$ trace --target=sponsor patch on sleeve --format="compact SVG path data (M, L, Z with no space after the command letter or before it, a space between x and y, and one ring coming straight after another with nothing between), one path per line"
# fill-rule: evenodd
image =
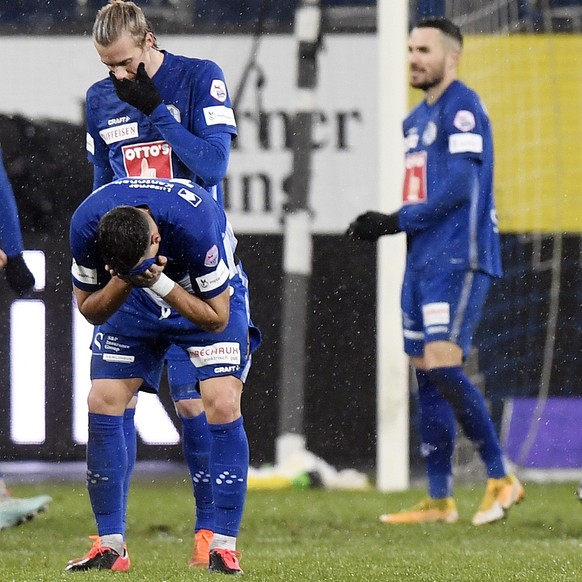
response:
M207 125L217 125L221 124L230 125L236 127L236 124L233 110L231 108L224 106L213 106L203 108L204 115Z
M204 264L207 267L215 267L218 263L219 254L218 251L218 247L214 244L207 252L205 257Z
M483 153L483 138L481 135L472 133L461 133L459 134L451 134L449 137L449 152L452 154L469 152L472 153Z
M456 114L454 119L453 124L456 128L463 132L468 132L475 128L476 124L475 116L471 111L465 110L459 110Z
M196 278L196 283L202 292L209 292L222 286L228 279L230 274L227 266L223 260L220 260L216 269L210 273Z
M214 79L211 84L210 95L217 100L221 102L225 102L227 97L227 90L224 81L218 79Z
M71 271L73 277L80 282L91 285L97 285L98 281L96 269L91 269L78 264L73 260Z

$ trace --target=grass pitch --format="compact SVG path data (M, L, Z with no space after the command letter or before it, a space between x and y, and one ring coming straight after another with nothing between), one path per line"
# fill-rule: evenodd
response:
M456 497L462 519L456 524L391 526L378 523L377 515L413 504L425 494L423 490L411 490L403 493L351 492L308 490L250 491L238 546L243 553L241 563L248 581L324 582L459 581L542 581L582 581L582 505L574 496L575 483L541 485L525 483L527 499L512 511L507 521L480 527L471 526L470 520L481 499L483 487L457 486ZM21 485L15 488L18 496L48 493L54 500L48 512L29 523L0 533L0 581L45 582L76 579L87 581L127 578L129 582L218 580L222 575L187 568L191 550L192 499L189 484L181 480L141 481L133 482L128 515L128 542L132 565L131 573L96 572L65 574L63 569L69 559L84 554L91 545L86 536L96 532L84 483Z

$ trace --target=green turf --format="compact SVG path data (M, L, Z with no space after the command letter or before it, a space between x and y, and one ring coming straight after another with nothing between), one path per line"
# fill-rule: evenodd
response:
M544 485L526 484L526 501L511 511L508 521L478 528L470 526L470 519L481 498L482 488L458 487L456 493L461 519L456 525L387 526L376 521L379 514L416 502L423 492L415 489L404 493L303 491L293 490L250 492L239 542L246 579L257 581L282 580L292 582L488 581L582 581L582 505L574 497L574 483ZM129 574L102 572L66 574L62 571L68 559L82 555L90 547L86 536L96 531L84 484L17 486L15 493L20 496L48 493L55 499L48 512L28 524L0 532L0 581L101 580L113 577L131 581L190 581L223 579L222 575L189 569L187 565L191 549L191 489L184 481L162 481L133 483L128 518L128 543L133 566Z

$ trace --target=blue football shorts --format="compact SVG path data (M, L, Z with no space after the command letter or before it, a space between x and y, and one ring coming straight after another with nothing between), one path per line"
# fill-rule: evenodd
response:
M423 356L425 344L435 341L451 341L462 348L464 357L468 357L474 332L480 320L482 311L491 282L491 277L485 273L473 271L464 271L434 272L429 275L406 270L401 295L401 303L403 323L404 345L405 351L409 356Z
M251 364L251 355L260 343L260 332L249 319L248 303L244 292L231 296L230 316L228 325L224 331L216 333L201 330L175 311L157 305L141 290L134 290L121 308L106 323L95 328L92 343L91 379L113 379L144 378L141 390L157 393L163 370L164 360L170 348L176 365L168 362L168 374L173 376L171 387L173 401L199 397L198 383L208 378L231 375L245 381Z
M198 384L199 380L197 370L192 364L188 352L184 349L176 345L171 345L165 355L168 383L173 400L176 401L186 399L196 399L201 398Z

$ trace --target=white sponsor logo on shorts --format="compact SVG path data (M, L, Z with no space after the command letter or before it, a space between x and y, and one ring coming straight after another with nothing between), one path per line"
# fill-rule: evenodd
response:
M121 363L133 363L135 360L135 356L115 354L105 353L103 355L103 360L108 362Z
M450 322L450 307L448 303L444 302L436 302L427 304L422 307L423 319L423 323L426 328L433 326L444 325L448 325Z
M197 367L203 367L209 365L221 364L232 365L240 365L241 359L240 345L235 342L220 342L207 346L191 346L188 350L192 363Z
M214 368L214 373L225 373L234 372L240 369L240 366L235 365L231 365L229 366L221 366Z

